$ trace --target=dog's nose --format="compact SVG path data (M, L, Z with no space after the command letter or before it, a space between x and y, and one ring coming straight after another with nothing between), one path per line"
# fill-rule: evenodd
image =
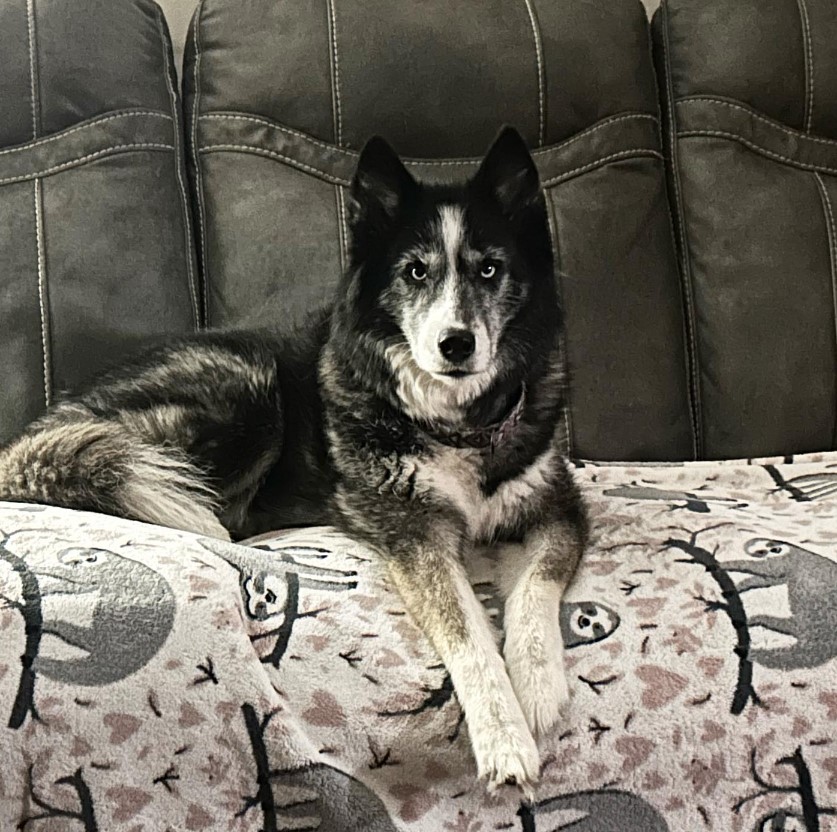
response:
M475 348L475 338L472 332L467 330L455 329L451 329L443 332L439 341L439 349L444 358L449 361L456 364L461 363L471 356L474 352Z

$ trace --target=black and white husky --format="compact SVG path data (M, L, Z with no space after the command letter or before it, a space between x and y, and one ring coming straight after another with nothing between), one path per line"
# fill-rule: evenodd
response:
M531 156L519 134L507 127L495 141L474 177L460 188L419 185L383 139L370 139L360 157L350 194L351 259L332 306L299 332L282 337L253 333L207 333L175 342L105 376L85 393L62 400L0 454L0 499L25 500L103 512L220 537L241 538L285 525L333 523L380 554L407 608L442 657L464 710L480 776L493 786L515 782L527 792L538 778L539 760L535 739L554 725L568 696L559 626L559 602L583 551L587 516L561 451L564 380L559 352L560 322L545 201ZM506 599L503 655L466 575L469 553L486 544L496 548L498 580Z

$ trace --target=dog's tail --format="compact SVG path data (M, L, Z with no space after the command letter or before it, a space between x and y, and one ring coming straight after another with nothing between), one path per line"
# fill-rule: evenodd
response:
M217 518L217 498L203 474L177 449L147 442L119 422L98 418L82 405L65 404L59 406L29 428L19 439L0 451L0 500L33 502L104 513L228 539L228 534Z

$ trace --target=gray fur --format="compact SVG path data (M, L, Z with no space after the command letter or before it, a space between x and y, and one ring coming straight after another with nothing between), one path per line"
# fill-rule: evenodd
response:
M214 536L228 536L216 517L214 496L204 481L198 468L178 449L155 442L154 431L138 429L138 420L102 419L78 402L67 402L58 405L39 421L0 457L0 498L103 511L142 521L191 530ZM144 414L146 426L153 421L153 413ZM170 426L165 434L170 437L177 431Z
M565 648L570 649L597 643L610 637L620 627L621 619L617 612L603 603L591 601L562 601L560 608L560 616L559 621L562 640ZM503 600L494 584L479 583L474 586L478 598L486 609L494 626L503 629Z

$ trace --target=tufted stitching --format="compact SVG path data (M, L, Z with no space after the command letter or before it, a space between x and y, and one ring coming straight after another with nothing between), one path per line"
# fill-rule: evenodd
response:
M545 79L542 40L540 29L534 8L531 0L524 0L526 5L534 39L538 82L539 139L539 145L543 145L546 140L545 123Z
M33 141L38 137L39 129L39 102L37 76L37 55L34 8L34 0L27 0L27 22L28 44L30 71L30 99Z
M41 327L41 337L43 356L43 378L45 406L49 407L52 401L52 373L51 369L52 363L50 349L50 326L48 314L47 285L44 238L43 229L43 207L42 182L40 178L36 178L34 182L34 204L36 235L39 307Z
M807 141L837 148L837 140L806 134L801 131L790 128L777 121L764 116L747 106L722 99L706 96L695 96L678 100L678 106L692 104L707 101L717 105L744 112L754 119L763 123L794 138L803 138Z
M155 5L155 9L165 65L166 82L172 109L174 141L176 146L175 155L175 169L178 182L181 205L181 213L184 225L184 242L187 270L190 292L192 298L195 329L199 331L201 322L198 298L199 294L193 267L192 232L191 221L189 217L189 200L183 174L183 160L180 146L182 139L178 114L179 109L176 95L172 80L173 69L170 63L169 46L163 25L162 11L159 6Z
M340 95L339 60L338 45L336 26L336 13L335 6L336 0L326 0L328 8L331 52L332 95L334 119L335 143L341 147L343 142L342 131L342 105Z
M726 131L714 130L687 130L677 134L679 138L706 137L713 137L729 139L737 142L760 154L795 168L812 171L820 171L826 173L837 174L837 167L813 163L804 162L772 151L746 139L737 134Z
M657 117L651 114L639 113L628 113L620 115L609 117L563 141L549 146L536 149L532 152L533 157L545 156L564 149L576 142L588 137L599 130L604 129L615 123L632 120L647 120L657 123ZM404 161L418 163L425 165L453 166L464 164L478 164L480 159L442 159L428 160L407 157Z
M347 267L350 254L350 238L345 201L345 190L343 186L338 186L339 191L340 217L342 233L345 249L346 263Z
M809 19L806 0L797 0L799 10L803 27L803 46L805 65L805 74L806 97L804 121L805 132L810 133L811 129L814 100L814 80L813 53Z
M335 208L338 230L338 242L341 273L345 273L347 268L346 263L346 243L344 237L343 210L341 195L341 185L334 184L335 200Z
M256 146L243 144L215 144L202 147L200 151L202 154L223 151L240 151L263 156L287 163L290 166L304 171L333 184L342 185L349 185L349 180L333 175L281 153Z
M194 183L196 195L199 230L198 252L199 256L199 267L202 281L203 323L206 328L210 326L209 303L208 299L209 285L207 246L205 222L205 204L197 138L200 109L200 65L202 58L200 46L200 20L203 9L203 0L200 0L194 13L193 26L193 40L195 52L193 72L193 91L194 98L192 110L191 140L194 169Z
M46 270L43 231L43 198L41 180L35 177L34 186L34 205L39 307L43 364L43 383L45 404L48 408L52 401L51 369L51 360L49 340L49 329ZM40 106L37 76L37 51L34 6L34 0L27 0L27 28L30 75L30 100L32 123L32 141L37 141L40 125Z
M313 145L344 156L350 159L356 159L358 155L356 151L349 150L324 141L266 118L251 115L213 112L201 115L201 120L222 120L250 122L268 127L282 133L300 138ZM655 123L659 120L655 115L642 113L626 113L604 119L596 124L559 143L534 150L533 155L536 159L564 149L572 144L614 124L626 121L650 121ZM424 166L473 166L479 164L480 159L476 158L423 159L416 157L404 157L404 161L409 164L418 164Z
M92 119L67 130L62 131L47 137L41 138L16 146L0 150L0 156L16 153L42 146L55 141L64 139L65 137L80 131L97 127L107 122L130 117L152 117L172 121L172 116L158 111L146 110L132 110L130 111L118 111L103 118Z
M816 172L814 175L818 188L823 208L827 231L831 280L832 284L832 295L835 332L835 346L837 350L837 226L835 226L835 217L830 197L820 174ZM832 442L837 444L837 410L835 410L835 421L832 436Z
M610 154L609 154L584 165L579 166L543 181L542 186L545 188L550 187L575 176L613 161L621 159L632 158L654 157L662 160L663 156L658 150L651 148L635 148Z
M355 152L339 147L335 144L322 141L310 135L278 123L269 119L255 116L229 113L209 113L200 116L201 119L212 120L221 120L244 121L260 124L271 128L279 132L303 139L318 147L350 157L357 157Z
M661 27L663 35L664 79L667 101L670 165L676 203L674 209L681 250L682 278L683 296L686 310L688 346L688 363L687 372L690 376L689 385L693 435L693 448L695 459L700 458L703 446L699 356L696 343L696 329L695 304L686 230L684 219L684 205L678 164L673 85L670 61L670 49L667 0L663 0L661 11Z
M39 171L0 179L0 185L24 181L60 172L80 165L86 162L119 152L126 152L142 150L175 150L174 146L169 144L155 143L135 143L114 145L86 155L72 159L58 165Z
M200 153L223 152L245 152L263 156L274 159L311 174L330 183L346 186L350 184L349 180L334 175L281 153L254 145L225 143L206 146L200 149ZM550 187L575 176L619 159L651 157L662 159L662 155L658 150L650 148L634 148L604 156L589 163L577 167L546 180L542 183L543 187Z

